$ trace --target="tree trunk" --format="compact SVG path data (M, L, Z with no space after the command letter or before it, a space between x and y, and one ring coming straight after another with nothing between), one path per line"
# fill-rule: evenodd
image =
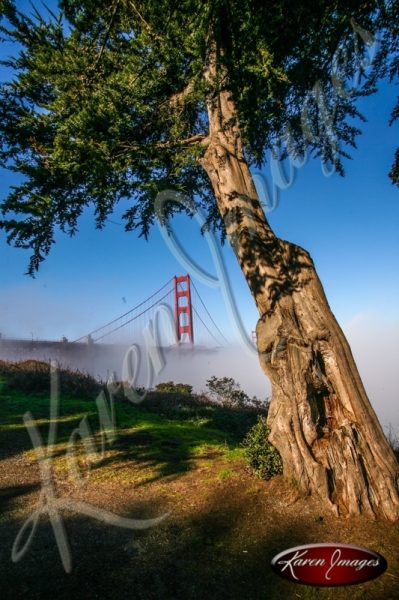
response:
M281 453L284 475L294 480L305 493L317 493L339 515L379 515L391 520L399 519L399 466L367 397L347 341L330 309L312 260L305 250L274 235L264 215L243 151L234 105L228 92L220 91L218 98L208 101L210 141L201 163L210 177L218 207L226 225L227 233L260 314L257 326L257 342L260 364L272 383L272 398L268 418L271 431L269 440ZM207 75L212 76L211 68Z

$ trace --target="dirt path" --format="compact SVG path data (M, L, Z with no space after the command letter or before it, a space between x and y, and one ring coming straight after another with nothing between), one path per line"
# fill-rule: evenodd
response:
M239 599L354 598L386 600L399 598L399 526L365 519L337 519L323 511L316 500L298 498L294 489L278 477L266 483L252 477L240 461L228 461L219 455L196 459L185 472L153 478L146 471L146 465L133 460L116 462L93 469L81 486L71 482L68 471L62 468L62 451L55 461L54 489L57 497L86 503L124 517L139 519L153 518L170 513L161 523L144 531L132 531L110 525L73 510L60 510L73 563L71 574L64 573L49 516L42 515L27 551L17 564L11 561L11 549L21 527L37 507L42 487L42 482L37 462L32 452L21 452L30 443L26 432L22 429L9 435L3 434L0 479L1 598L116 599L129 597L142 600ZM270 560L278 551L306 543L331 541L355 544L381 552L389 562L388 571L375 581L349 588L314 588L288 583L270 571Z

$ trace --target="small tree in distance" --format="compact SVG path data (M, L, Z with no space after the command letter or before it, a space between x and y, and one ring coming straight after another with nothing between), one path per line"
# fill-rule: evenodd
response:
M263 403L255 397L251 398L242 390L240 384L230 377L217 378L216 376L212 376L206 383L208 393L213 401L217 402L224 406L231 407L242 407L251 405L259 407L263 405L264 407L267 403Z

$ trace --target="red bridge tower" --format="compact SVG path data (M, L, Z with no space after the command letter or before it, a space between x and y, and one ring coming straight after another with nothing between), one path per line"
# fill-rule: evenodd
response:
M184 276L175 276L174 279L175 305L175 312L176 334L178 343L181 343L182 334L188 334L189 341L192 345L194 342L194 336L192 310L190 276L188 274Z

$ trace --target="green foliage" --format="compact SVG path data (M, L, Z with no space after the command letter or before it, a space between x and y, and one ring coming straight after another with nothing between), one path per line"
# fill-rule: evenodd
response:
M227 407L237 407L252 406L261 410L263 408L267 410L268 404L267 402L263 402L255 397L251 398L242 390L240 384L230 377L217 378L216 376L213 376L207 380L206 385L211 400Z
M395 154L395 159L390 171L389 175L393 183L399 186L399 149L398 149ZM399 110L398 108L398 112L399 114Z
M208 178L200 163L209 131L206 106L225 90L231 92L248 163L260 165L269 149L278 146L281 140L294 156L308 148L343 170L339 155L346 155L340 144L353 145L359 131L349 121L358 115L355 98L374 89L350 90L347 83L358 73L360 81L368 81L364 60L370 35L362 35L357 32L373 32L379 23L379 1L299 2L255 3L251 0L178 0L159 0L95 2L91 0L60 0L56 14L34 11L32 16L19 12L13 0L1 1L2 35L17 44L14 54L6 63L13 76L0 87L0 163L22 175L22 183L13 188L1 207L6 218L0 222L10 244L34 250L28 271L33 274L52 246L56 227L72 235L76 233L78 219L87 204L95 207L97 226L102 227L118 201L128 198L132 203L124 216L127 230L135 229L147 237L154 220L154 200L159 190L172 189L194 196L207 212L209 226L225 231ZM213 43L217 50L217 74L209 80L204 77ZM168 206L169 212L186 210L176 203Z
M191 395L193 388L190 384L176 383L172 381L163 382L156 385L155 388L156 392L174 393L185 395Z
M265 417L259 417L257 422L250 430L246 436L243 444L246 459L254 473L259 477L267 480L274 476L282 473L282 462L279 454L275 447L268 442L268 437L270 433Z
M207 380L206 385L211 398L216 401L225 406L242 406L249 402L249 398L245 392L241 388L239 384L232 378L227 377L219 378L213 376Z
M379 77L384 77L391 82L397 81L399 74L399 4L398 0L388 0L382 4L379 22L380 29L379 36L379 52L376 60L374 64L373 76L376 80ZM399 147L395 153L394 161L389 174L393 184L399 185ZM391 113L390 125L399 120L399 97Z

